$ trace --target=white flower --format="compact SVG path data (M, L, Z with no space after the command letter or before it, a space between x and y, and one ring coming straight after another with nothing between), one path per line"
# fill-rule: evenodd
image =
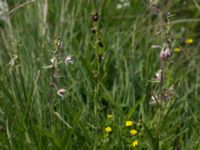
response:
M161 76L162 70L158 70L155 75L155 79L154 77L155 80L160 82L161 80Z
M10 62L9 61L9 65L13 66L17 64L18 59L18 55L14 55Z
M152 105L159 104L161 103L159 102L161 102L158 95L152 95L151 97L151 101L148 103Z
M62 88L58 90L57 91L57 95L61 97L63 100L64 97L64 93L67 91L63 88Z
M69 56L66 56L64 61L65 61L66 64L73 64L74 63L73 56L71 55L67 55Z
M119 0L119 3L117 4L116 9L118 9L119 10L130 6L130 4L129 0Z
M116 9L122 9L123 7L123 5L121 4L117 4Z
M124 5L124 7L129 7L130 6L130 2L126 2L122 5Z
M56 57L52 57L50 60L51 63L54 64L56 59Z

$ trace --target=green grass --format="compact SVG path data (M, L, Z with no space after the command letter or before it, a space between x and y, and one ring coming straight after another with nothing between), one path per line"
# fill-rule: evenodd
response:
M200 102L199 98L200 84L200 61L199 46L200 4L197 0L185 1L185 6L181 0L158 3L163 14L161 17L154 13L155 8L146 0L130 0L130 6L124 9L116 10L117 1L105 0L100 1L88 0L48 0L47 16L46 21L42 14L45 7L45 2L36 0L18 8L25 0L8 0L9 10L16 8L10 15L11 27L2 19L0 25L0 112L0 149L25 150L29 149L33 150L38 149L95 150L125 150L129 149L176 150L175 146L182 150L200 150L200 133L199 129L200 123ZM171 51L171 56L167 62L164 74L165 78L163 88L168 89L172 84L174 88L173 95L167 102L153 106L149 104L152 94L160 94L159 84L151 81L160 67L160 61L159 57L160 49L152 49L151 45L163 45L167 40ZM170 34L166 36L167 24L167 15L168 11L174 16L170 18L172 25ZM68 55L74 55L74 64L64 64L64 58ZM100 20L94 23L91 19L92 14L96 11L100 13ZM55 56L59 64L53 68L47 68L51 63L50 59ZM63 100L57 93L59 88L66 89ZM184 42L188 38L193 38L194 42L190 46ZM125 127L127 119L134 122L132 127ZM58 40L63 41L63 49L55 45ZM130 129L136 129L139 133L134 136L130 134ZM138 140L139 144L135 149L131 145L134 140ZM106 133L104 129L108 126L112 128L112 133ZM91 30L93 26L97 27L97 33L93 34ZM180 47L180 53L174 52L174 47ZM9 62L16 56L14 66ZM97 43L100 38L103 48ZM107 118L107 114L112 114L112 118ZM160 36L154 33L162 31ZM50 84L55 83L57 88ZM54 78L52 72L56 74Z

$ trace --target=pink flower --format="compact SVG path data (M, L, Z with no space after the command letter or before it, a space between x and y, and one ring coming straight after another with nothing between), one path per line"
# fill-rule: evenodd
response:
M164 61L168 59L170 57L171 53L170 54L170 50L167 46L167 48L164 48L160 53L160 59Z
M161 76L162 70L158 70L155 75L155 80L160 82L161 80Z

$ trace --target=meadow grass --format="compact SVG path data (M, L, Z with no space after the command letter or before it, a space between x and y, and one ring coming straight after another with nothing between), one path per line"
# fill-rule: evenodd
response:
M1 20L0 29L1 36L0 41L0 143L0 149L23 150L31 149L91 150L125 150L130 149L175 150L200 150L200 133L199 129L200 123L200 102L199 98L200 86L200 63L199 46L200 4L197 0L155 1L155 5L146 0L130 0L130 6L120 9L115 8L120 1L103 0L101 1L87 0L37 0L33 1L17 0L7 0L10 12L10 24L4 20ZM158 45L162 47L167 43L171 51L170 58L166 61L164 71L163 92L173 86L172 95L167 99L153 105L150 104L152 96L162 95L159 83L152 81L160 67L160 52L162 48L152 48L152 45ZM69 56L72 62L67 61L66 56ZM187 43L186 38L192 42ZM61 92L60 89L67 90Z

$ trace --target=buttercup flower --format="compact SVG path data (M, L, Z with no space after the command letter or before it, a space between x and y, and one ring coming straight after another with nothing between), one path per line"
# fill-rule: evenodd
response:
M181 51L181 49L177 47L178 48L174 48L174 52L178 52L177 53Z
M112 130L112 128L108 126L108 127L105 128L105 132L110 133Z
M136 141L133 141L131 145L133 146L131 147L137 147L139 145L139 141L138 140L134 140Z
M138 133L137 130L133 129L131 130L130 131L131 135L136 135Z
M188 44L192 44L194 42L192 38L189 38L185 40L185 43Z
M132 126L133 125L133 121L128 120L127 122L126 120L125 126L128 127Z

